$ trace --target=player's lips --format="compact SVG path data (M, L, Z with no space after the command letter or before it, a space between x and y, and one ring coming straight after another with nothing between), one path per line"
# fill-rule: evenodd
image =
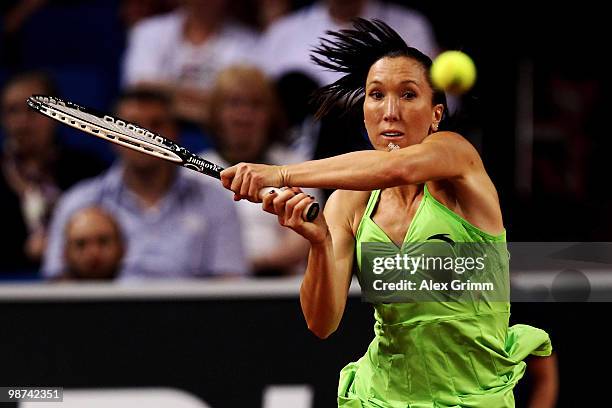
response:
M386 139L395 139L404 136L404 133L400 131L391 129L393 130L386 130L380 133L380 135L384 137Z

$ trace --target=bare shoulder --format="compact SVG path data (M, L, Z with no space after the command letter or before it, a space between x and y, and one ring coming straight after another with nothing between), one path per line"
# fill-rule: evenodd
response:
M360 220L363 216L370 195L370 191L336 190L331 195L327 201L324 212L327 221L330 227L340 225L351 231L355 234Z
M465 137L458 133L450 131L443 131L439 132L433 133L423 140L423 143L430 144L434 144L442 148L452 149L457 154L463 158L470 161L470 164L482 166L482 161L476 148Z
M479 228L493 235L497 235L503 231L503 223L498 194L494 184L488 174L477 150L467 139L455 132L438 132L427 137L423 143L437 143L436 149L447 149L449 153L441 156L455 168L460 169L460 176L446 179L433 180L426 182L431 195L448 208Z
M427 136L424 140L424 142L443 141L449 143L457 144L461 145L462 144L466 144L471 146L471 144L465 137L458 133L453 131L440 131L431 134Z

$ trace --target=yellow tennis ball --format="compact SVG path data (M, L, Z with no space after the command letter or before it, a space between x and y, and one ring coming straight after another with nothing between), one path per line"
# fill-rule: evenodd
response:
M446 51L437 56L434 60L431 69L431 77L434 87L456 95L461 94L469 90L473 85L476 79L476 68L474 63L468 55L460 51Z

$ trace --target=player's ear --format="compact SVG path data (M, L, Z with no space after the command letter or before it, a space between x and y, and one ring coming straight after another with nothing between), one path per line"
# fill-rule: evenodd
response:
M438 105L435 105L432 112L432 116L431 131L436 132L438 129L439 124L442 119L444 111L444 105L440 104L436 104Z
M442 104L438 104L434 106L432 117L432 123L439 123L442 119L442 118L444 111L444 105Z

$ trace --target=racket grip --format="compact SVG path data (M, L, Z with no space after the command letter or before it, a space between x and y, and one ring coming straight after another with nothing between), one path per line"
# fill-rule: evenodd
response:
M310 222L314 221L317 217L320 211L320 207L319 203L315 201L308 206L302 213L302 219L305 221ZM288 187L279 188L271 187L263 187L259 192L260 198L262 198L267 194L271 194L272 192L279 193Z

